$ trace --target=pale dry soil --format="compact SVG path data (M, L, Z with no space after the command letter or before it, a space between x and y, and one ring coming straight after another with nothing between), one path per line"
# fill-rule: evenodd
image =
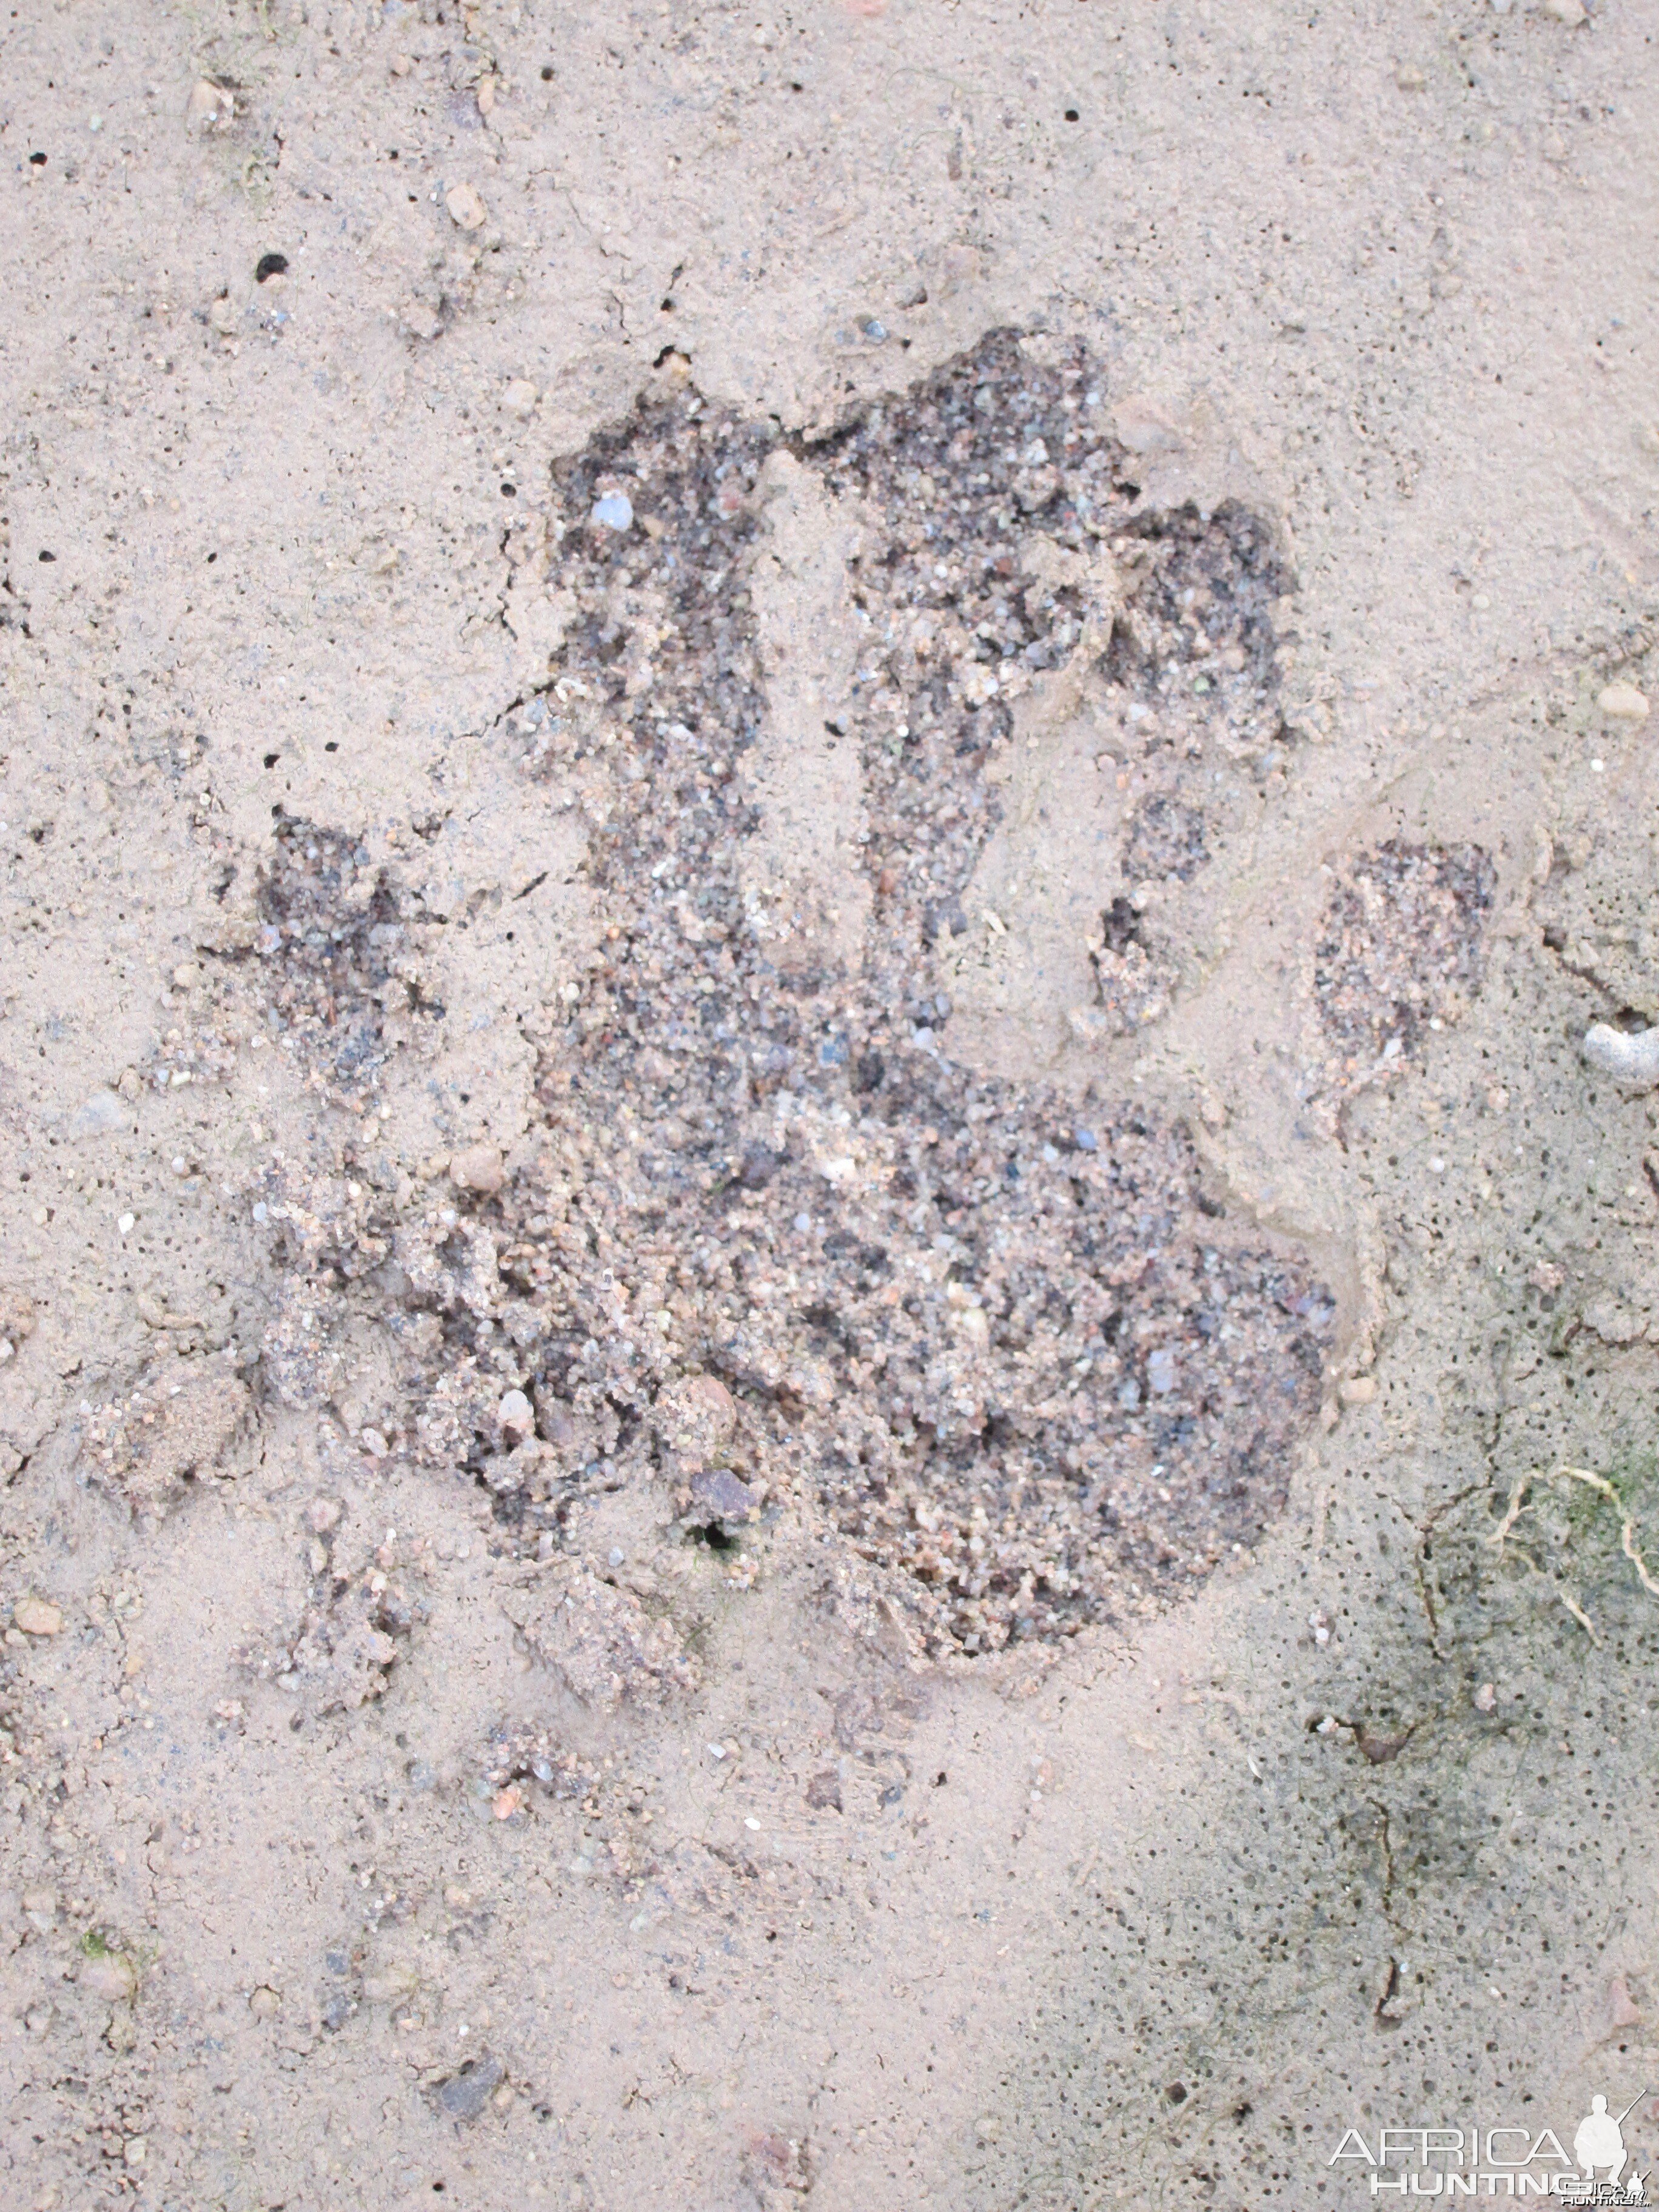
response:
M1584 1027L1659 1019L1656 601L1656 33L1638 7L998 5L599 9L275 0L145 9L41 3L0 23L0 173L9 305L0 354L0 2195L29 2211L688 2206L708 2212L1190 2204L1338 2210L1370 2193L1328 2160L1351 2124L1577 2120L1659 2081L1653 1725L1659 1572L1659 1109L1583 1064ZM1659 2148L1659 2103L1626 2123L1638 2167Z

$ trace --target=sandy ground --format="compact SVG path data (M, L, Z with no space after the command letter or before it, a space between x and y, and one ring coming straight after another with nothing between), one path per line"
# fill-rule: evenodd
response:
M39 1L0 23L7 313L0 328L0 2194L33 2212L95 2208L977 2208L1369 2203L1347 2128L1553 2125L1659 2090L1655 1759L1659 1112L1583 1061L1586 1024L1655 1022L1659 422L1654 26L1635 4L990 5L599 9L266 0L151 9ZM1659 2099L1626 2123L1638 2168L1659 2146Z

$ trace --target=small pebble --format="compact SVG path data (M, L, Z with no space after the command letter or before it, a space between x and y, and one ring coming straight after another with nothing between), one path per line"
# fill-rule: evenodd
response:
M538 398L537 387L526 379L517 378L508 380L502 395L502 405L505 411L520 422L528 421L534 413Z
M1581 0L1542 0L1543 12L1567 27L1576 27L1586 21L1586 12Z
M1595 1024L1586 1032L1582 1048L1584 1059L1593 1066L1609 1076L1623 1088L1634 1092L1651 1090L1659 1085L1659 1026L1632 1033L1622 1031L1603 1024Z
M451 187L446 197L446 206L453 222L463 230L470 233L479 229L487 219L487 208L480 193L471 183L463 181Z
M106 1088L94 1091L70 1119L67 1133L73 1139L105 1135L131 1127L131 1118L116 1093Z
M502 1188L505 1180L505 1168L500 1148L488 1144L481 1144L456 1153L451 1159L449 1170L452 1181L459 1188L484 1194L494 1194Z
M19 1599L12 1608L15 1625L27 1634L43 1638L55 1636L62 1630L64 1618L61 1609L54 1604L36 1595L27 1595Z
M1649 712L1649 701L1646 696L1632 684L1626 682L1616 682L1603 688L1598 695L1597 704L1601 713L1611 719L1637 721L1645 719Z
M731 1395L717 1376L701 1375L683 1379L660 1394L653 1410L653 1423L662 1438L688 1469L707 1467L731 1437L736 1420L736 1407Z
M625 493L617 492L605 495L594 502L591 515L592 523L618 532L626 531L633 526L634 514L631 501Z
M832 1809L839 1813L843 1809L842 1794L839 1773L831 1766L816 1772L808 1782L805 1795L807 1805L813 1809Z
M197 963L185 962L177 965L173 971L172 980L175 987L181 988L190 988L201 980L202 971Z
M120 1235L124 1237L131 1232L136 1224L136 1218L131 1212L125 1212L118 1219L118 1229Z
M1474 1693L1473 1701L1477 1710L1484 1713L1489 1713L1494 1710L1497 1702L1495 1686L1491 1681L1480 1684Z
M105 2002L125 2002L132 1997L137 1987L137 1975L132 1961L123 1953L106 1950L94 1952L82 1966L77 1978L82 1988Z
M532 1435L534 1427L534 1416L531 1401L522 1390L515 1389L504 1393L498 1407L498 1421L504 1432L523 1438Z
M690 1486L695 1508L715 1516L721 1523L741 1523L758 1517L762 1495L727 1469L719 1469L694 1474Z
M1368 1376L1345 1378L1339 1386L1339 1394L1343 1402L1348 1405L1361 1405L1371 1403L1376 1395L1376 1384L1374 1377Z
M279 1992L270 1986L263 1984L255 1988L250 1995L249 2006L255 2018L263 2021L274 2018L281 2009L282 1999Z
M210 81L204 79L198 82L191 94L187 108L187 121L191 127L201 129L229 124L235 113L234 98L231 93Z
M305 1517L308 1526L315 1534L325 1534L335 1528L341 1520L343 1509L340 1501L331 1497L320 1496L313 1499L306 1509Z
M468 2123L478 2118L501 2081L504 2070L499 2062L486 2054L482 2054L470 2060L438 2089L436 2101L441 2111L451 2118Z

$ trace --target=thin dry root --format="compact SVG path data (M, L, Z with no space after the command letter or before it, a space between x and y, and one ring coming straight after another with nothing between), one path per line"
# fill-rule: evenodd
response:
M1513 1529L1522 1512L1527 1510L1524 1501L1533 1477L1529 1475L1517 1480L1511 1488L1506 1512L1500 1525L1488 1535L1486 1540L1501 1553L1506 1539Z
M1659 1585L1647 1568L1634 1540L1634 1524L1632 1519L1626 1518L1622 1531L1622 1547L1625 1554L1633 1565L1644 1589L1651 1595L1659 1596Z
M1634 1519L1627 1515L1622 1519L1621 1546L1624 1554L1635 1568L1643 1586L1650 1595L1659 1596L1659 1584L1649 1571L1635 1540ZM1624 1502L1610 1481L1593 1472L1564 1465L1558 1472L1559 1475L1569 1477L1595 1488L1622 1510Z
M1511 1488L1504 1517L1486 1540L1500 1553L1522 1513L1528 1510L1526 1495L1536 1476L1530 1474L1517 1480ZM1632 1565L1644 1590L1659 1598L1659 1583L1650 1572L1636 1542L1634 1519L1626 1514L1622 1519L1621 1546L1625 1556ZM1582 1483L1605 1497L1623 1512L1624 1501L1611 1480L1594 1471L1563 1464L1550 1480L1569 1479ZM1558 1592L1563 1604L1599 1646L1601 1639L1590 1620L1576 1601L1564 1592Z
M1594 1488L1619 1505L1623 1504L1612 1484L1605 1478L1592 1471L1564 1465L1557 1470L1554 1480L1565 1477L1575 1480Z
M1558 1594L1564 1607L1587 1632L1595 1644L1600 1647L1601 1640L1591 1620L1575 1600L1566 1592L1560 1590Z

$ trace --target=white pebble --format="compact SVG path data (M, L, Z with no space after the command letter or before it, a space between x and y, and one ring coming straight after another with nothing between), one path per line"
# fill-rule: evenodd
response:
M118 1229L121 1236L125 1237L130 1233L136 1224L136 1218L131 1212L125 1212L118 1218Z
M591 516L592 523L620 532L632 527L634 514L630 499L624 492L607 494L594 503Z
M1618 682L1607 686L1598 694L1597 705L1601 711L1611 719L1637 721L1645 719L1649 712L1649 701L1645 695L1630 683Z
M487 217L487 209L482 196L471 184L462 181L452 187L447 196L445 204L452 220L463 230L471 232L482 227Z
M1624 1032L1598 1023L1589 1029L1582 1046L1585 1060L1632 1091L1650 1090L1659 1085L1659 1026L1635 1033Z

